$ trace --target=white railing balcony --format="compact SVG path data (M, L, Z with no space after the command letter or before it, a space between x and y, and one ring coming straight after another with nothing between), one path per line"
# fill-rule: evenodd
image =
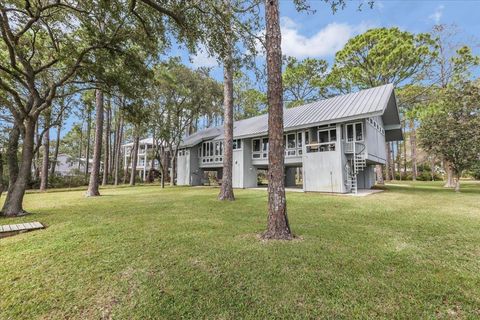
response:
M302 149L303 148L292 148L288 149L285 149L285 156L286 158L291 157L297 157L301 156L303 152Z
M307 153L322 152L336 151L336 142L325 142L323 143L317 143L307 144L306 147L306 151Z
M351 141L343 141L343 147L344 153L349 153L353 154L354 153L356 154L364 152L366 147L364 143L363 142L355 141L357 142Z
M344 153L354 153L354 143L353 141L351 142L344 141L343 144Z
M222 164L223 162L223 155L216 155L218 156L214 156L200 157L199 160L200 165L209 164Z

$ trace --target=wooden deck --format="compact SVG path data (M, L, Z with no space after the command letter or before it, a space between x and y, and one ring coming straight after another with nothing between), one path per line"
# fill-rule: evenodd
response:
M0 238L9 236L14 235L18 233L31 231L45 228L41 223L37 221L37 222L24 223L7 225L1 225L0 228Z

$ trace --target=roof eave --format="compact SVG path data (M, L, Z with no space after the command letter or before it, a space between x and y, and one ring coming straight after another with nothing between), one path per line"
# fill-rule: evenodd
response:
M374 111L376 112L364 113L364 114L347 117L329 120L324 121L314 122L302 125L283 128L285 132L310 128L312 127L324 125L332 123L339 123L362 119L376 116L380 116L384 113L381 111ZM234 136L234 138L239 139L243 139L264 136L269 131L262 131L264 132L254 134Z

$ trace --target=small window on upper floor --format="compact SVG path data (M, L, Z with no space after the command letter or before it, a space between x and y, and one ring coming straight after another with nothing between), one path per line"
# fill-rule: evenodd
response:
M260 139L256 139L252 140L252 148L254 152L260 152L261 150L261 146Z
M356 123L355 126L355 133L356 141L362 141L363 139L363 124L361 123Z
M241 149L241 139L234 139L233 142L233 150L236 150Z
M286 148L289 149L294 149L296 146L296 140L295 133L291 133L286 135L287 143Z

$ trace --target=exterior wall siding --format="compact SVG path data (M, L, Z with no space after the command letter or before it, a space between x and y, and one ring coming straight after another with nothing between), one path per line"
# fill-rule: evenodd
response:
M344 184L341 151L330 151L328 152L318 152L305 154L303 158L303 167L304 191L331 192L341 193L345 192L345 188Z
M386 160L385 139L385 135L383 134L368 121L365 122L366 133L365 131L366 138L365 143L367 150L367 159L381 164L385 164ZM383 130L383 123L381 117L375 117L374 119Z
M190 175L191 177L190 170L190 153L192 152L188 152L184 155L179 155L177 158L177 185L191 185L190 180Z

